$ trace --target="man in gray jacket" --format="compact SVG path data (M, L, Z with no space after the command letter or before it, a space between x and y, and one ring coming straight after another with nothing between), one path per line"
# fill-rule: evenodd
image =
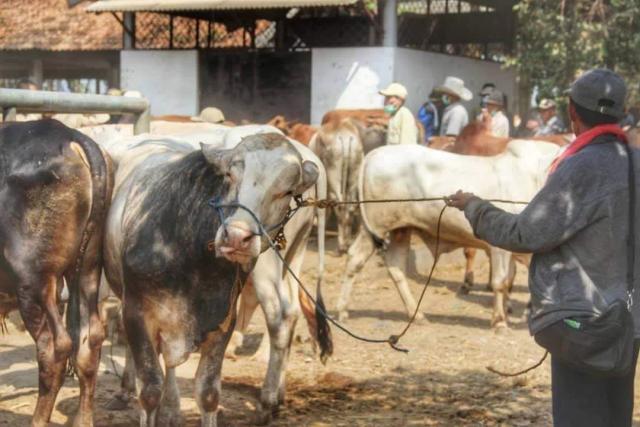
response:
M608 70L594 69L584 74L573 83L569 93L569 112L572 126L577 138L553 164L546 184L520 214L510 214L469 193L459 192L449 197L449 204L464 211L477 236L493 245L516 252L533 253L529 274L532 308L529 325L532 335L554 323L573 316L601 314L615 299L626 300L627 242L629 218L628 158L623 145L627 139L616 124L624 112L626 85L618 75ZM634 397L634 371L621 378L601 378L579 373L552 356L552 393L554 426L620 427L631 426ZM632 307L636 339L640 338L640 297L636 291L636 302ZM634 149L635 175L637 184L639 157Z

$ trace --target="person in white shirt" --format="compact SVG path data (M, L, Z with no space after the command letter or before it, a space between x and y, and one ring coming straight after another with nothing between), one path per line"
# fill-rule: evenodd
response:
M495 89L485 98L485 107L478 118L478 122L484 120L484 116L488 115L489 130L490 134L496 137L501 137L505 138L509 137L510 125L509 120L503 111L504 109L504 96L502 92L496 89Z
M456 77L448 76L445 80L444 84L436 88L436 91L442 93L442 101L446 108L444 109L440 130L440 135L454 138L458 136L462 130L469 122L469 117L466 108L462 105L461 101L470 101L473 97L472 92L464 86L464 81Z
M408 93L406 88L402 85L398 83L392 83L385 89L378 92L385 97L384 104L384 111L390 117L387 132L387 144L418 144L418 130L416 120L411 112L404 104Z

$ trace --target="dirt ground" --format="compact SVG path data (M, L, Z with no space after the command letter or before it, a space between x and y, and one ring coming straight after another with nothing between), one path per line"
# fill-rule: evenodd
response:
M446 257L439 265L422 307L429 321L412 328L400 344L410 350L408 354L395 352L385 345L375 345L356 342L334 328L335 354L324 367L306 342L306 325L299 323L289 365L286 403L272 426L546 426L551 425L549 380L550 366L548 361L535 371L517 379L507 379L495 376L486 370L488 364L506 370L517 370L536 362L543 353L528 334L523 316L528 295L526 287L526 269L520 266L513 295L512 329L496 335L489 325L493 295L485 289L489 267L484 257L478 260L476 271L477 284L471 294L463 296L456 293L463 275L463 259L460 251ZM34 346L29 336L12 328L10 334L0 337L0 424L15 427L28 425L37 398L37 371ZM401 330L405 321L405 313L399 297L379 257L375 256L369 262L354 287L351 317L346 326L367 336L386 337ZM245 347L240 348L236 359L226 359L223 369L222 411L219 420L221 426L252 426L253 414L266 366L264 362L250 358L264 331L262 314L255 316ZM108 411L102 407L118 389L119 380L113 373L111 353L119 373L123 364L123 347L115 346L112 350L108 340L104 346L96 401L95 426L134 426L138 424L136 408L118 412ZM192 378L199 358L196 354L178 369L182 411L187 426L199 426L198 410L194 399ZM68 424L77 408L78 382L69 377L59 395L52 418L53 427ZM339 281L346 259L329 250L327 260L325 300L329 308L334 307L339 290ZM415 270L424 271L425 262L415 263L413 258L408 265L412 290L417 297L426 278ZM310 249L305 262L303 277L305 283L314 284L317 253ZM636 397L635 425L640 426L640 403Z

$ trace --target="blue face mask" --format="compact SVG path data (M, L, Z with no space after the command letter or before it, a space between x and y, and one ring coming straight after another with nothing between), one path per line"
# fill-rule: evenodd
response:
M442 103L446 106L450 105L451 101L450 97L446 94L443 94L442 97Z
M393 115L398 109L399 108L392 104L386 104L384 107L384 112L390 115Z

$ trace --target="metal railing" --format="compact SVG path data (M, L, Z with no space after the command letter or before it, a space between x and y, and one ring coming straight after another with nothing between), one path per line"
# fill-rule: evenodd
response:
M147 99L118 96L99 95L42 91L34 91L19 89L0 89L0 107L2 111L3 121L14 121L18 111L29 113L39 112L46 113L109 113L122 114L127 113L135 115L134 134L149 132L150 126L150 105Z

